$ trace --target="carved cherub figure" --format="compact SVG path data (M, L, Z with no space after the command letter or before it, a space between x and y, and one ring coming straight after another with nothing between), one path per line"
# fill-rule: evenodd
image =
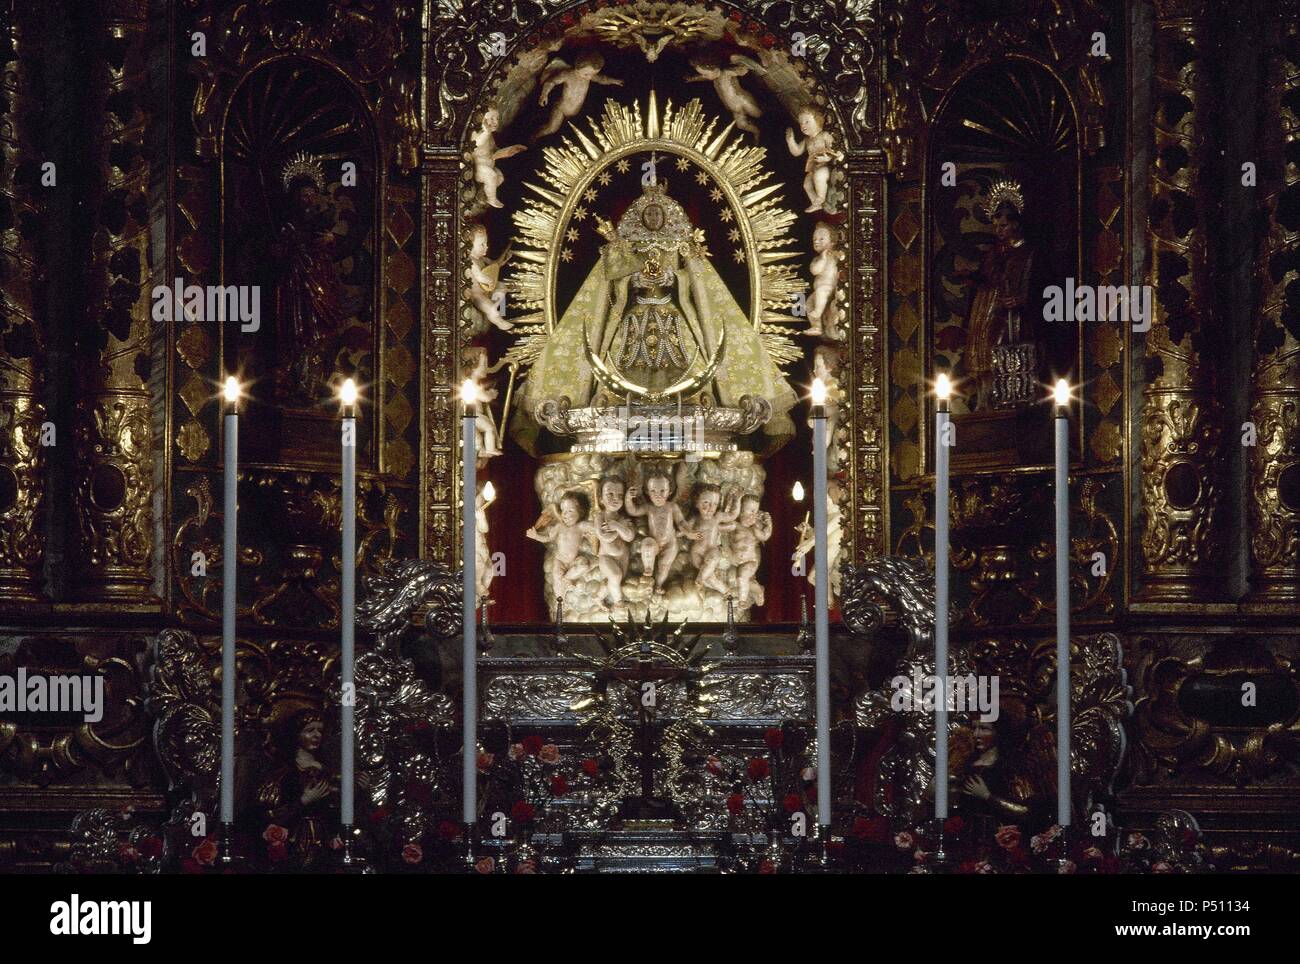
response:
M735 527L730 535L728 550L729 560L736 571L736 590L739 606L745 610L751 603L762 606L764 602L764 589L754 578L761 563L761 545L772 536L773 524L770 513L760 510L759 497L748 495L741 500L740 514Z
M640 487L633 484L626 492L625 509L629 516L646 518L648 534L639 546L644 570L648 574L653 572L655 593L661 594L678 551L677 538L679 529L686 523L679 505L671 499L673 487L671 478L661 469L654 469L648 475L645 482L645 492L648 502L639 503Z
M537 523L526 531L527 537L543 543L555 543L551 561L552 591L555 597L562 598L568 590L573 589L592 567L591 556L583 551L586 544L597 542L596 525L585 519L586 507L577 493L567 492L562 495L558 503L544 511Z
M474 164L475 180L481 185L488 205L500 209L503 205L497 197L497 190L504 181L504 175L496 168L496 161L514 156L527 149L524 145L518 144L498 149L496 145L495 134L500 125L499 111L495 107L485 110L480 128L473 137L472 159Z
M830 175L830 165L832 161L842 159L843 154L834 148L834 136L824 129L822 116L815 108L805 107L798 114L799 127L807 139L801 141L796 138L792 129L786 128L786 139L789 152L795 156L806 155L804 188L810 202L805 212L825 211Z
M599 507L592 517L598 545L597 563L606 581L606 600L609 606L615 606L622 602L622 584L627 572L630 556L630 547L635 538L635 525L624 511L626 486L622 478L615 476L606 476L599 481Z
M475 502L476 536L475 569L476 597L481 604L486 604L491 582L494 576L490 550L487 540L489 525L486 513L488 503L484 494L484 487L480 487Z
M555 86L563 86L563 92L552 109L549 119L533 136L532 140L536 141L559 130L565 121L574 117L581 111L591 83L622 86L624 81L603 74L604 58L599 52L585 52L578 57L574 66L570 67L562 58L554 58L543 71L539 104L545 107Z
M733 493L724 507L721 490L717 485L705 483L696 487L693 497L695 510L684 533L691 540L690 551L691 561L696 570L696 584L701 587L708 587L725 594L727 589L716 572L723 557L721 549L723 534L734 529L740 512L739 494Z
M816 254L810 265L813 282L812 292L807 303L807 314L809 321L808 334L837 338L836 328L839 312L836 302L836 290L839 274L839 253L834 242L834 228L825 222L819 222L814 230L812 244Z
M826 446L833 464L835 449L834 440L838 422L839 410L845 396L833 367L835 349L830 346L819 346L813 357L813 377L821 379L827 391L824 407L826 419ZM812 422L810 417L809 422L811 428Z
M477 414L475 420L476 442L476 453L479 458L490 458L501 454L499 435L489 405L497 398L499 393L489 380L492 370L489 366L487 349L475 347L467 350L466 354L473 359L473 366L466 375L467 379L475 383L479 400Z
M476 223L470 230L469 264L465 273L470 282L465 294L487 322L506 332L514 327L513 323L505 319L498 306L498 293L500 289L500 272L511 256L511 249L509 245L495 261L489 257L489 238L486 226Z
M691 59L691 65L698 76L688 78L688 82L711 81L719 98L732 115L734 124L738 129L759 135L759 128L751 121L761 116L762 112L755 98L740 85L739 78L747 74L752 70L758 73L765 72L760 64L740 54L733 54L728 64L702 57Z
M828 564L832 597L838 596L840 585L840 574L838 570L841 536L839 521L840 515L838 504L834 497L829 497L828 502L827 524ZM815 567L807 558L816 545L816 535L814 527L808 518L795 527L799 537L796 547L791 555L792 563L804 572L809 583L815 587L816 583Z

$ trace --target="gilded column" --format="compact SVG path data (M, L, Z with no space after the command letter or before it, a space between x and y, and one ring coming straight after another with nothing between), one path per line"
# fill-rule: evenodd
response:
M1202 32L1206 25L1205 0L1156 0L1154 148L1148 230L1155 315L1145 343L1147 373L1140 422L1143 581L1139 601L1187 603L1222 597L1222 480L1218 451L1222 435L1222 414L1216 402L1212 353L1203 358L1202 332L1211 325L1203 197L1199 190L1205 138L1206 91Z
M0 107L0 293L0 563L0 606L41 601L41 569L47 533L42 516L46 460L40 436L45 415L41 400L44 362L44 315L39 297L45 281L45 262L41 248L45 207L41 183L43 159L39 139L39 83L36 73L40 58L36 46L37 21L19 0L6 0L0 10L4 31L0 37L4 103Z
M1300 4L1290 0L1277 22L1280 35L1267 52L1267 81L1262 103L1258 176L1263 199L1263 229L1257 261L1259 291L1257 309L1250 418L1256 429L1255 446L1248 448L1251 587L1251 602L1287 604L1289 612L1300 599L1300 269L1300 105Z
M149 382L151 362L150 302L148 295L148 164L143 153L146 118L146 0L100 0L95 10L93 49L110 52L96 66L98 90L106 92L102 107L98 156L103 185L93 230L87 326L77 360L79 386L74 417L75 473L71 495L75 520L74 551L69 553L69 590L82 602L152 602L152 505L154 474Z

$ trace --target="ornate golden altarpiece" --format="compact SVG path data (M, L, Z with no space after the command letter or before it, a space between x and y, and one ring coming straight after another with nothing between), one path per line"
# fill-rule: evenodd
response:
M86 19L54 25L10 13L4 148L7 172L39 159L40 58L71 39L96 52L79 106L94 144L84 163L93 204L69 254L50 255L39 239L74 220L20 177L6 176L3 201L32 232L6 231L6 306L35 336L9 340L0 397L6 415L0 573L6 661L103 673L118 709L101 723L58 729L0 720L0 853L14 866L45 866L64 857L66 815L121 802L160 813L170 785L211 774L212 693L169 677L163 653L211 682L218 584L194 573L196 551L215 565L219 518L212 503L221 459L214 385L224 371L258 360L228 326L151 323L149 289L179 276L198 284L227 284L241 264L257 198L248 160L269 147L357 159L349 220L347 356L372 384L363 416L360 545L363 572L412 557L458 565L458 410L454 397L474 334L474 310L463 297L473 177L465 156L486 107L512 92L512 73L579 39L642 65L673 45L719 43L781 65L763 78L772 105L816 104L842 152L831 177L839 198L841 340L827 343L843 395L834 488L843 524L843 561L859 564L886 554L929 560L933 482L927 378L957 339L936 267L971 225L942 185L943 165L1024 179L1027 156L1057 173L1048 234L1057 260L1090 284L1152 283L1157 295L1152 329L1142 337L1114 318L1079 326L1058 357L1084 388L1073 451L1072 569L1081 631L1119 631L1136 703L1118 804L1140 824L1171 805L1207 814L1226 864L1285 866L1295 862L1294 809L1294 610L1297 588L1295 335L1281 324L1289 271L1261 274L1232 317L1239 330L1264 332L1250 367L1249 413L1268 442L1248 451L1244 534L1230 534L1226 453L1238 450L1212 314L1230 315L1215 288L1206 137L1224 111L1203 70L1216 7L1207 0L1139 4L1027 1L1004 11L925 0L730 3L358 2L309 16L278 2L169 4L166 23L154 21L145 2L95 3ZM322 700L335 659L338 491L336 463L313 444L310 404L271 406L256 435L265 443L241 474L241 495L260 504L267 520L241 556L241 666L248 674L254 732ZM1010 660L1045 636L1051 615L1043 460L992 431L979 459L957 468L954 526L966 642ZM1259 157L1267 160L1259 264L1293 253L1298 239L1280 201L1295 189L1294 58L1294 19L1267 51ZM1212 693L1243 678L1264 681L1281 694L1261 716L1223 716ZM1237 539L1253 593L1229 602L1221 549ZM1269 830L1242 834L1216 797L1228 786ZM34 443L48 407L70 426L51 451ZM275 114L293 102L315 105L286 136ZM176 92L164 103L142 95L151 73ZM60 269L80 279L63 300L49 294ZM79 371L74 395L50 395L49 384ZM73 315L92 333L71 338Z

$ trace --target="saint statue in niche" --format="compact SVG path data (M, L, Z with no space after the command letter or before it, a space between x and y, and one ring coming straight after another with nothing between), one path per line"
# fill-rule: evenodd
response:
M745 394L770 400L774 412L764 431L786 437L794 432L788 413L796 398L759 335L710 261L700 237L680 204L668 194L667 185L657 179L646 185L615 225L600 220L600 233L607 240L595 265L551 333L530 372L524 391L526 411L546 400L567 397L576 407L594 404L598 393L587 352L645 393L659 392L714 367L701 392L719 405L736 405Z
M345 324L343 287L334 262L334 210L327 194L324 170L318 158L300 152L284 166L281 179L287 196L287 217L280 226L270 249L276 271L275 304L280 362L275 375L276 391L281 399L312 402L322 393L331 370L332 359L327 357L329 345Z
M990 187L985 209L989 215L996 241L984 254L979 266L968 278L974 289L968 316L965 358L966 375L973 383L977 410L986 411L995 405L994 388L997 376L1004 373L1005 362L995 358L999 346L1034 346L1037 334L1031 301L1032 281L1041 266L1035 263L1035 248L1026 240L1023 228L1024 200L1020 184L1010 180L999 180ZM1026 362L1034 375L1040 353L1035 347L1027 347Z

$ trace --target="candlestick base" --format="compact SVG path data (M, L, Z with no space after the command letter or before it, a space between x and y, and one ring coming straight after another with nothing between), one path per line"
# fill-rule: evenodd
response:
M235 852L233 842L233 824L223 821L220 826L217 842L218 852L214 862L215 866L224 872L232 872L243 868L245 862Z
M800 651L805 653L812 652L814 648L815 639L808 616L807 597L801 594L801 620L796 639L796 644Z
M363 874L369 874L374 872L366 860L356 851L356 845L358 833L355 827L351 825L342 825L340 836L342 844L340 854L340 866L344 873Z
M483 653L489 653L495 645L495 638L492 633L489 624L489 607L494 603L490 598L484 597L481 608L479 651Z
M722 640L725 651L729 653L735 653L738 647L738 638L734 615L734 596L728 594L726 598L726 622Z
M946 818L936 818L936 841L935 850L931 853L930 863L936 873L945 873L950 868L952 857L948 849L945 830Z
M466 873L477 873L477 826L473 823L463 823L463 857Z
M831 865L830 845L831 841L831 827L827 825L817 825L814 836L811 842L813 846L811 864L813 869L823 872L829 872Z

